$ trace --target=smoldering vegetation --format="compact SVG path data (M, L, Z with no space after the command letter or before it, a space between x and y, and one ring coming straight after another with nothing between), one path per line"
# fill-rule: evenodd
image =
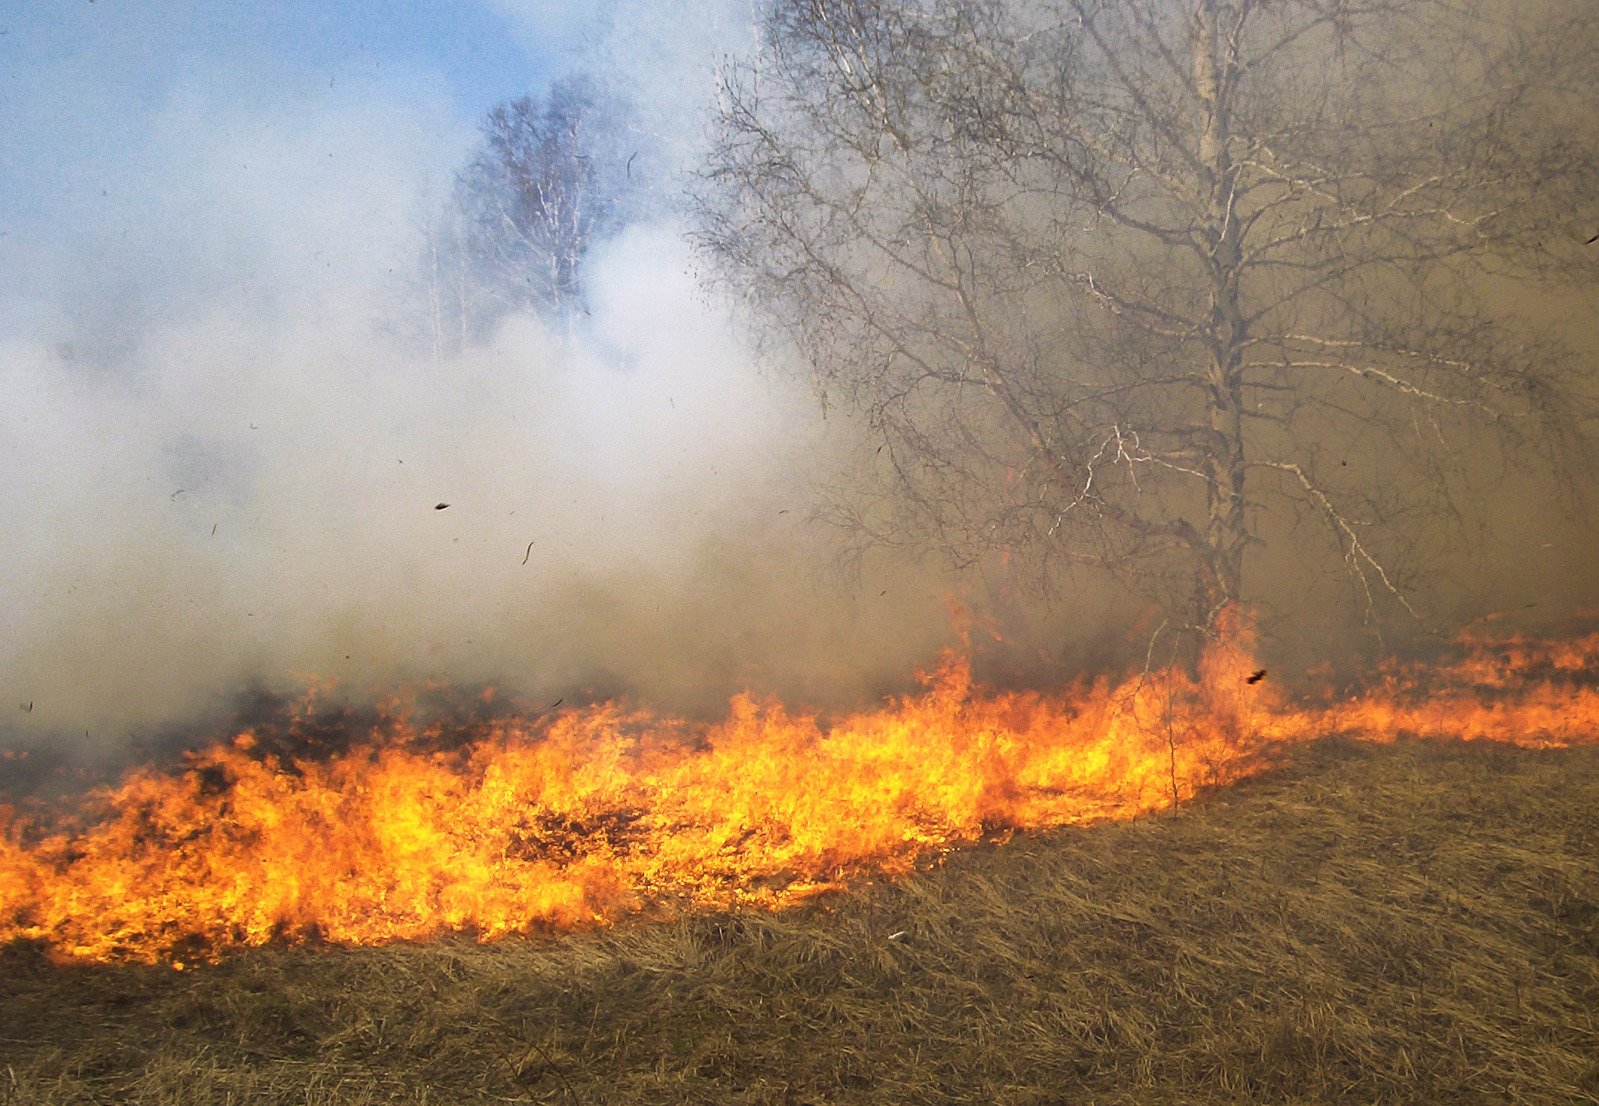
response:
M1591 748L1556 752L1412 742L1383 747L1327 742L1302 750L1289 767L1165 816L966 849L911 877L779 915L714 915L559 938L358 949L271 946L191 969L52 965L24 946L3 952L7 991L0 1003L0 1102L44 1106L110 1101L158 1104L305 1101L328 1104L529 1102L948 1103L1520 1102L1563 1106L1599 1095L1599 817L1599 759Z

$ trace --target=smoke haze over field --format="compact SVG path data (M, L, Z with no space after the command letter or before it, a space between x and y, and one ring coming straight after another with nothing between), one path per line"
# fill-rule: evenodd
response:
M0 454L7 458L0 560L0 744L89 735L91 744L204 711L247 682L336 676L357 689L413 678L502 681L527 694L622 691L682 709L705 710L741 686L822 703L857 700L903 678L949 637L942 597L952 584L929 570L882 564L847 582L829 569L834 536L810 524L810 487L852 443L846 420L822 415L806 388L756 358L692 275L693 259L672 215L635 225L589 259L590 315L570 340L517 316L483 345L439 362L403 337L404 294L418 258L418 229L472 146L484 107L540 87L587 57L621 74L672 161L692 156L714 63L751 35L746 5L624 3L604 9L513 0L439 8L399 1L358 21L307 3L217 18L213 5L50 4L0 20L9 137L0 162ZM1515 602L1543 601L1557 610L1595 594L1583 527L1558 525L1538 508L1513 548L1476 569ZM1270 551L1261 560L1267 591L1302 586L1271 569L1287 560Z
M8 201L0 247L0 449L8 459L0 672L7 710L0 739L89 731L95 738L188 715L251 679L341 676L356 685L416 677L506 681L526 691L626 690L694 708L748 684L800 694L857 694L928 654L944 630L937 588L899 580L867 605L818 577L825 547L807 537L806 479L832 431L805 395L766 376L690 276L688 248L670 219L634 227L590 259L591 318L573 341L557 340L532 318L513 318L488 344L437 364L396 335L422 214L472 144L477 106L453 103L447 78L356 47L333 59L260 56L228 69L243 39L182 44L201 17L180 5L142 19L87 6L0 39L22 74L16 100L32 123L3 165ZM520 92L545 80L560 58L529 66Z

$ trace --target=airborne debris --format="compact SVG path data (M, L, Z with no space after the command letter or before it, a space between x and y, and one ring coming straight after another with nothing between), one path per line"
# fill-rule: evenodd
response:
M1246 683L1252 685L1257 683L1264 679L1267 674L1267 670L1261 669L1254 672L1246 678Z

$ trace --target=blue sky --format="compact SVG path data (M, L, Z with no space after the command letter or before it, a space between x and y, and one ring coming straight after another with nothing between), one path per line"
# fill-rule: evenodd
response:
M0 15L0 90L8 132L0 158L0 220L54 217L74 208L86 163L104 162L110 179L122 176L114 167L118 158L137 160L163 115L192 104L220 116L240 107L291 104L298 110L371 99L430 113L436 126L470 126L499 99L535 90L570 57L577 25L552 4L542 25L504 5L397 0L339 3L274 0L258 4L131 0L23 0Z
M239 75L277 72L288 80L351 77L437 80L443 83L471 117L497 98L533 87L572 43L553 34L540 44L523 16L502 5L465 2L444 4L422 0L367 0L361 3L334 3L323 0L275 0L257 5L145 0L64 0L58 3L21 4L0 18L11 56L12 80L53 65L82 66L116 78L122 89L149 104L158 102L165 89L185 78L231 82Z

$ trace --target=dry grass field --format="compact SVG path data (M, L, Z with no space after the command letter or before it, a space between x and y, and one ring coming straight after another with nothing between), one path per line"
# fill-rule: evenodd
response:
M267 947L192 969L52 964L36 949L14 945L0 953L0 1102L9 1106L437 1103L833 1103L1112 1104L1599 1103L1599 748L1552 751L1411 742L1379 747L1333 740L1300 750L1286 767L1166 814L961 850L914 876L824 898L791 913L705 916L479 946L465 939L385 948Z

